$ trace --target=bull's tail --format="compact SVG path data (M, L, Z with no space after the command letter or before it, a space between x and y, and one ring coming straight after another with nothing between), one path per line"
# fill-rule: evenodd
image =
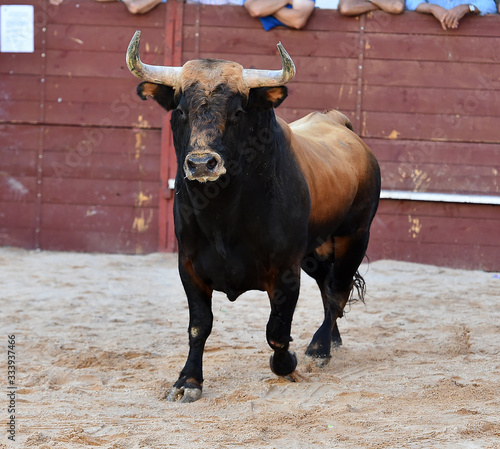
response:
M351 303L358 300L365 303L366 285L364 278L360 274L357 270L353 279L353 287L350 294L349 301L347 302ZM357 297L355 297L354 290L357 294Z

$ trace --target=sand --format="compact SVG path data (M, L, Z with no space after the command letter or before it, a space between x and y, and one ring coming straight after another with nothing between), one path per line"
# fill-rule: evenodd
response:
M306 346L321 321L321 301L313 281L304 274L301 295L294 319L292 347L300 357L294 383L274 376L269 369L270 350L264 337L269 308L267 297L262 292L248 292L232 304L220 293L214 297L215 328L207 344L204 362L205 384L202 399L192 404L169 403L163 398L180 371L187 355L187 303L177 274L175 254L136 256L43 252L4 248L0 250L1 359L0 448L167 448L500 448L500 276L495 273L454 270L432 266L380 260L360 267L368 287L366 304L354 303L339 323L344 345L334 351L330 365L319 369L304 356ZM15 442L8 440L7 355L8 335L15 335L16 390L15 415Z

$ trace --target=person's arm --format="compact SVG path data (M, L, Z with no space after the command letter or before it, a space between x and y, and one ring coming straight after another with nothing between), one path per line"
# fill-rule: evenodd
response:
M386 12L393 14L399 14L403 13L405 8L405 4L404 0L369 0L380 9Z
M311 0L292 0L291 2L292 8L283 7L273 14L273 16L284 24L292 28L299 29L303 28L307 22L308 19L314 10L315 6L315 2Z
M346 16L353 16L362 14L379 9L373 2L366 0L339 0L338 9L339 13Z
M278 11L286 6L289 2L289 0L245 0L244 6L247 10L249 12L250 16L255 18L269 16L267 15L272 15Z

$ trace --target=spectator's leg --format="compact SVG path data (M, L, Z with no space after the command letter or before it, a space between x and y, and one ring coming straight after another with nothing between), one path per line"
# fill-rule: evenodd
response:
M123 0L127 7L129 11L133 14L143 14L148 12L162 2L162 0Z

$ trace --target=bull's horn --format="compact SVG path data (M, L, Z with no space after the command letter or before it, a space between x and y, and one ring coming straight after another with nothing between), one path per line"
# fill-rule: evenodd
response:
M291 58L280 42L277 45L282 62L282 70L267 70L245 69L243 71L243 78L249 88L262 87L268 87L284 85L292 80L295 74L295 66Z
M130 42L127 50L126 61L128 67L132 74L139 78L156 83L174 87L180 78L182 67L173 67L155 66L142 63L139 56L139 46L141 33L140 31L136 31Z

